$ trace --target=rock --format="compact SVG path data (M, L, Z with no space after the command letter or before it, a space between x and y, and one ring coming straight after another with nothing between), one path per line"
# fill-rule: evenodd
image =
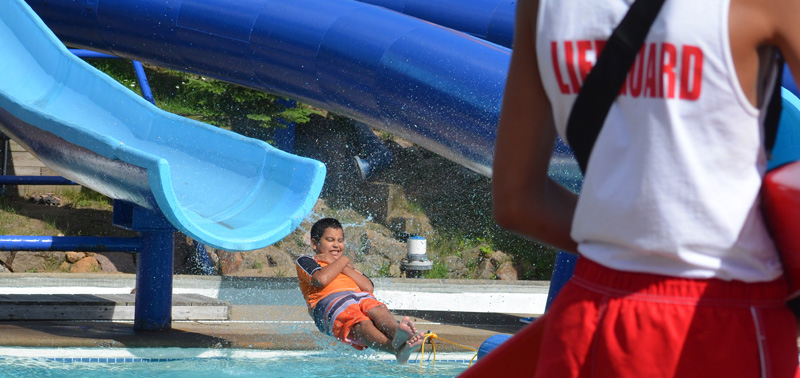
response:
M448 269L448 278L463 278L467 275L468 271L464 263L459 257L455 256L446 256L442 261Z
M466 261L478 261L482 259L482 255L481 246L476 247L464 250L461 251L461 255L463 260Z
M493 264L489 259L485 259L479 263L476 273L477 279L494 279L495 274L495 270Z
M274 249L270 249L265 253L269 267L288 267L293 268L295 263L296 258L294 258L287 252L276 248Z
M115 273L137 273L137 266L132 253L124 252L104 252L102 253L98 253L93 256L99 263L101 268L104 272Z
M496 274L499 280L514 281L518 280L518 275L517 271L513 266L512 262L507 262L500 264L497 269Z
M72 264L86 257L86 254L85 254L81 252L75 252L71 251L65 253L66 261Z
M220 250L216 250L219 257L219 261L220 269L222 275L233 275L241 271L243 267L243 262L244 260L242 254L238 252L232 252Z
M65 259L65 255L62 253L45 251L35 252L23 251L17 253L10 268L16 273L53 271L58 269L58 268Z
M92 256L89 256L84 258L73 264L70 269L70 273L95 273L101 271L100 264L96 258Z
M392 263L389 267L389 275L392 277L400 277L402 274L399 263Z
M373 255L373 254L382 256L391 262L399 263L407 254L407 248L405 244L394 239L387 235L385 235L373 230L366 230L361 238L361 252L368 255Z
M285 271L294 269L294 259L286 252L277 248L274 245L269 247L242 253L243 257L243 269L253 269L263 273L270 271L272 271L265 268L279 268Z
M430 220L424 214L416 214L410 215L402 214L400 215L394 215L389 217L386 222L388 227L394 232L401 235L417 235L425 237L431 235L433 232L433 228L430 223ZM395 212L391 214L398 214Z
M7 272L11 272L8 268L13 266L13 262L15 258L15 256L17 252L11 251L8 251L4 252L0 252L0 266L3 266L3 268Z
M513 259L510 256L503 252L499 251L495 251L491 256L491 260L495 265L499 266L507 262L512 262Z
M360 271L366 275L370 277L379 277L388 274L389 262L385 259L378 255L370 255L366 256L363 262L356 264L356 269ZM380 271L385 270L385 273Z

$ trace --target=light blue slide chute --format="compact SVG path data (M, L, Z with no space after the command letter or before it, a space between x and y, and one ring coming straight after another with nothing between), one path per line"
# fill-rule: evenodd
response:
M296 228L316 202L324 182L325 168L321 162L282 152L265 143L205 124L162 111L70 53L23 0L5 0L0 3L0 121L0 129L38 157L57 173L114 199L128 202L163 214L178 230L213 247L234 251L250 250L267 246L281 239Z

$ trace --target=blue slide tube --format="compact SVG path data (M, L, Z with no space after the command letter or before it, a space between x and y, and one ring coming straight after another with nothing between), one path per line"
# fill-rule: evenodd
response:
M349 0L254 0L243 2L220 0L131 1L103 0L83 1L27 0L31 6L63 41L73 47L89 49L151 64L199 74L287 97L337 113L410 140L427 149L487 176L491 175L492 150L510 53L509 49L453 30L372 5Z
M164 112L69 52L23 0L5 0L0 3L0 71L0 130L16 141L59 175L118 200L161 214L177 229L199 241L217 248L235 251L252 250L270 245L292 232L311 210L321 191L326 169L322 163L283 152L263 142L196 121Z
M443 26L467 33L502 46L511 48L513 39L513 26L517 0L438 0L434 1L428 0L358 0L358 1L379 6Z

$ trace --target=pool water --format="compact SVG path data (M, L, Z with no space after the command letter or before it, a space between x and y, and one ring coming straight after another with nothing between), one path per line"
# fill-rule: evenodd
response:
M53 349L36 357L37 348L26 348L24 353L0 353L0 377L77 377L84 378L107 377L147 377L196 378L249 377L280 378L309 377L454 377L468 368L468 360L459 360L464 356L437 355L435 363L426 356L424 361L412 361L408 364L400 365L393 361L373 356L351 355L337 353L295 352L271 352L240 354L224 352L228 355L203 353L206 357L171 356L161 352L158 357L135 357L143 351L134 351L129 354L111 353L111 357L87 357L103 355L95 350L83 349L80 355L85 357L53 357ZM77 353L62 353L73 356Z

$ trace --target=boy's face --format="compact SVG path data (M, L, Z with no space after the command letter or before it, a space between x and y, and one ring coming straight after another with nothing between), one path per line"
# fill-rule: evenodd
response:
M342 255L345 247L343 234L343 230L329 227L324 232L318 243L312 242L312 247L318 255L322 255L327 254L337 259Z

